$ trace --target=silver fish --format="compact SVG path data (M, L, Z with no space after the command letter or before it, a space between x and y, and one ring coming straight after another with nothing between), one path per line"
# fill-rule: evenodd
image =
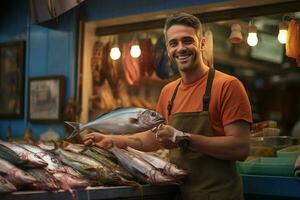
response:
M98 178L102 183L106 184L113 184L118 182L121 181L120 177L110 169L101 163L92 158L89 157L81 154L71 152L61 149L59 149L60 154L60 158L64 157L65 158L69 160L78 162L83 164L86 166L90 166L89 169L92 170L93 170L93 168L98 175L93 178ZM64 163L72 167L74 167L73 166L61 159ZM79 168L74 168L80 172L83 172L78 169Z
M37 146L26 144L20 144L20 146L34 153L40 157L42 159L48 164L45 168L48 172L52 173L57 172L66 172L66 171L63 165L59 159L53 154L44 150Z
M125 168L129 171L136 177L145 182L154 185L175 184L177 184L174 178L169 176L163 175L160 171L156 170L153 166L146 162L134 156L127 151L123 149L120 149L116 147L112 147L110 150L113 152L123 166Z
M63 190L68 191L69 191L72 196L72 199L75 200L76 200L75 192L71 189L81 188L85 188L90 185L88 181L85 179L76 177L66 173L57 172L59 173L54 173L53 175L60 184L60 186Z
M140 132L152 129L152 128L156 127L164 122L164 118L158 113L154 111L147 109L142 108L138 108L132 107L134 108L119 108L107 113L103 114L99 116L94 120L85 124L74 122L65 122L74 128L74 130L68 138L72 138L84 130L89 129L95 130L103 133L120 134L128 134Z
M90 185L88 181L89 180L87 180L83 178L79 178L74 176L70 174L58 172L59 173L54 173L53 175L61 184L63 189L68 190L70 188L74 189L77 188L85 188ZM67 185L64 185L65 184Z
M47 166L47 163L34 153L25 149L22 147L16 144L11 143L0 140L0 145L2 145L10 149L16 153L22 161L23 160L27 162L24 165L28 167L42 167Z
M5 179L5 178L0 175L0 193L8 193L13 192L17 190L15 186L11 183Z
M8 181L9 181L15 185L30 185L35 183L36 181L36 179L32 176L26 172L21 169L18 168L6 160L0 159L0 172L2 175L4 174Z
M22 165L27 162L26 160L22 160L18 155L18 154L9 148L0 144L0 158L1 158L10 162L11 163L13 163L15 165Z
M130 147L125 148L131 153L146 161L156 168L157 169L161 170L165 174L173 177L177 179L179 179L187 175L188 174L185 170L177 168L177 166L162 159L157 156L152 155L148 153L137 150Z
M39 190L41 190L56 191L60 189L60 186L59 186L57 181L56 180L50 173L43 169L37 169L31 168L33 169L26 169L27 172L34 177L35 177L38 182L38 183L33 185L33 188Z

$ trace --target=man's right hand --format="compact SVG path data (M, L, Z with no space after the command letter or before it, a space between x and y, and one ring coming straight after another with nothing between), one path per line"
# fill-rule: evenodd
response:
M91 132L84 136L83 141L85 145L90 146L97 146L101 148L108 149L115 145L120 148L124 148L127 146L125 141L123 140L122 136L107 135L96 132Z

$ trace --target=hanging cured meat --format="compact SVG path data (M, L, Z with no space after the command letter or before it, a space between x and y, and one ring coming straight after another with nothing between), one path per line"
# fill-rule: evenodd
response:
M179 73L177 67L171 63L168 57L167 51L166 49L164 35L161 35L157 42L155 46L154 53L155 51L155 71L158 77L162 79L167 79Z
M103 43L99 41L96 41L94 44L92 52L91 63L91 68L93 85L98 86L102 85L105 79L105 76L103 72L103 68L101 63L103 48Z
M297 62L297 65L300 67L300 29L300 21L293 20L292 19L290 23L289 23L287 36L286 49L286 54L288 57L295 58Z
M129 85L138 85L140 81L140 72L139 59L137 58L133 58L130 54L130 50L132 42L124 42L122 48L122 63L126 80Z
M103 48L102 59L102 64L101 64L104 70L103 70L105 77L107 80L109 84L112 89L116 89L118 85L118 69L116 61L112 60L110 57L109 53L112 47L112 43L111 42L107 42ZM114 92L114 96L116 93L117 92Z
M151 40L152 39L142 39L138 41L141 49L141 54L139 58L139 62L140 68L141 76L150 76L153 74L155 66L154 63L153 46Z

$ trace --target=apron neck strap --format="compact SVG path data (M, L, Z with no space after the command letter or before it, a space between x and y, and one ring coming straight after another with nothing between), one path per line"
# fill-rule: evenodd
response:
M203 111L208 111L210 98L211 94L211 90L212 84L214 78L215 70L214 68L210 68L208 73L208 77L206 87L205 93L203 97ZM181 83L181 81L180 80L176 87L174 91L171 99L168 103L167 110L168 108L168 116L171 115L172 107L173 107L173 103L175 99L179 86Z
M208 111L209 109L209 103L211 95L211 91L213 80L214 79L215 69L214 68L210 68L209 70L207 82L206 87L205 93L203 97L203 111Z
M171 115L171 111L173 106L173 103L175 99L179 86L181 83L181 82L180 80L176 87L173 93L173 95L171 101L168 102L168 107L167 105L168 112L168 116Z

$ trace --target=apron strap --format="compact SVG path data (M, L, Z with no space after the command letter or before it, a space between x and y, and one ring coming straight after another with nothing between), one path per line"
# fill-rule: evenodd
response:
M215 69L214 68L210 68L208 74L207 82L206 87L205 93L203 97L203 111L208 111L209 107L209 103L211 95L211 90L214 77L215 71ZM172 107L173 107L173 103L175 99L180 83L181 85L181 80L177 85L174 91L171 99L168 103L167 110L168 108L168 116L171 115Z
M181 82L180 80L176 87L173 93L173 95L171 101L168 102L168 107L167 105L168 112L168 116L171 115L171 111L173 106L173 103L177 93L179 86L181 83Z
M214 77L215 71L215 69L214 68L210 68L209 70L207 82L206 87L205 93L203 97L203 111L208 111L209 109L209 105L211 94L211 90Z

